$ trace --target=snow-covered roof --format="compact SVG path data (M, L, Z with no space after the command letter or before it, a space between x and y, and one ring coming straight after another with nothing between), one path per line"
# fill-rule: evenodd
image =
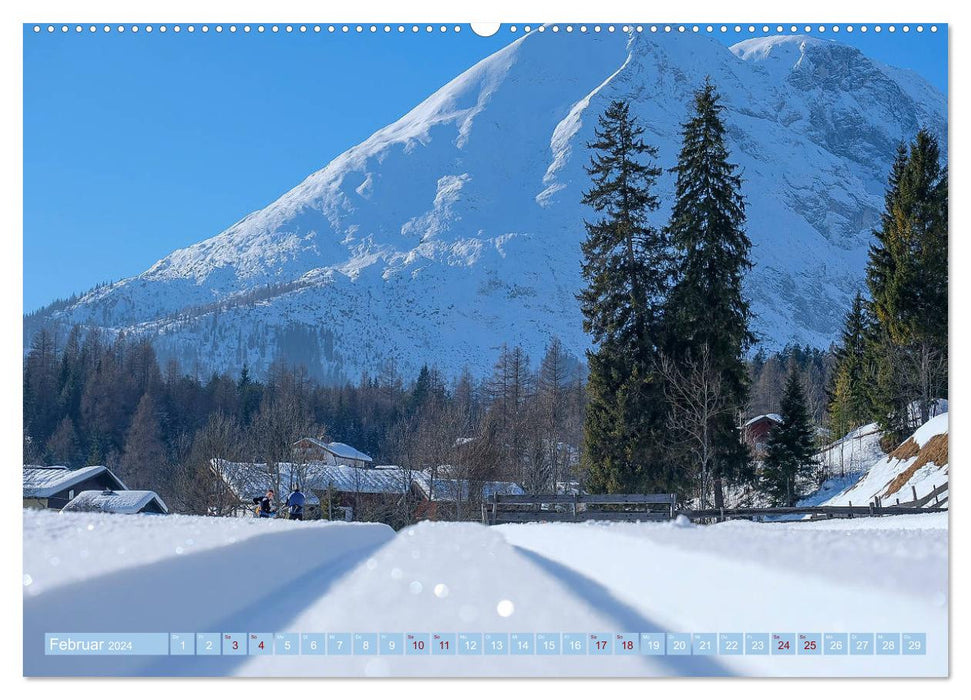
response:
M370 456L362 452L347 444L338 442L331 442L327 444L327 448L337 456L341 457L369 462L373 461Z
M465 500L469 494L469 484L467 480L448 478L447 472L440 478L432 479L430 472L408 469L397 466L379 466L372 468L362 468L343 465L329 465L317 462L302 464L279 463L279 481L269 473L264 463L242 463L213 460L213 467L238 498L245 501L263 494L278 483L281 491L289 489L291 484L300 484L310 504L320 503L313 491L322 492L330 488L334 491L373 494L405 494L414 484L427 499L439 501L451 501L459 497ZM488 498L497 493L503 495L522 494L523 490L514 482L487 482L482 485L483 497Z
M64 507L61 511L74 512L102 512L120 514L135 514L140 512L154 501L163 513L168 513L168 508L162 500L154 491L134 490L113 491L109 490L104 491L88 490L80 493Z
M45 467L25 466L23 470L23 498L46 498L103 473L107 473L117 484L117 489L126 490L125 484L105 466L89 466L71 470L64 467Z
M323 491L330 488L336 491L364 493L405 493L413 481L406 470L396 467L358 468L345 465L329 465L318 462L303 464L279 463L279 481L271 474L264 463L240 463L215 460L213 466L236 496L243 500L263 495L268 488L275 488L278 482L281 491L286 491L293 484L300 484L309 504L319 503L312 491Z
M777 423L782 423L782 418L779 414L773 413L769 413L756 416L747 421L743 426L747 427L751 425L764 419L767 419Z
M368 455L347 444L339 442L332 442L328 443L316 438L304 438L308 441L321 448L330 452L339 458L358 460L368 462L373 462L373 459Z
M427 499L437 501L452 502L458 500L469 500L470 482L463 479L441 478L431 479L427 472L414 472L415 479ZM481 483L482 498L488 499L495 495L523 495L524 491L519 485L512 482L490 481Z

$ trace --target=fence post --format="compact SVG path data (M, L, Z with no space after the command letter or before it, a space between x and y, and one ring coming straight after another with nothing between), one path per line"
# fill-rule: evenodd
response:
M917 496L916 488L915 484L911 486L912 489L913 499L915 502L915 506L918 499Z
M578 521L577 520L578 514L578 494L573 494L573 498L571 506L572 510L572 517L574 522Z

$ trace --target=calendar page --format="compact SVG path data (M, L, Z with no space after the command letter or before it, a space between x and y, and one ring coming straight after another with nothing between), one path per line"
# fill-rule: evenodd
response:
M652 23L644 6L627 23L29 22L23 25L23 675L30 677L944 677L949 674L948 27L947 23Z

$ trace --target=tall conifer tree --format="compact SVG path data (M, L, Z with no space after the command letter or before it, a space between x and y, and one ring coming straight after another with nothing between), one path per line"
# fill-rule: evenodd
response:
M881 328L874 354L882 366L878 375L885 383L879 392L883 399L884 428L899 437L913 426L909 402L917 401L920 422L928 420L931 400L947 396L948 278L948 181L937 140L928 131L920 130L909 147L900 146L889 178L884 211L871 248L867 276L873 310Z
M814 465L814 452L813 430L809 416L804 392L796 363L792 363L781 401L781 423L773 427L768 436L762 476L763 488L775 505L792 506L801 496L800 481L809 476Z
M598 214L597 220L585 223L587 235L582 244L582 273L587 285L579 295L585 331L591 334L595 349L589 352L589 403L584 426L584 454L589 476L588 488L595 491L628 492L664 487L656 453L657 433L663 427L663 398L653 372L663 301L668 288L669 270L668 247L663 232L653 227L646 217L660 205L652 189L661 170L651 162L657 151L642 140L643 128L636 123L626 102L614 101L600 118L595 140L588 145L594 152L588 172L593 184L582 200Z
M674 362L689 366L706 352L720 377L722 390L733 409L713 417L716 454L713 464L714 501L717 507L723 504L723 479L736 480L748 475L748 453L734 419L747 404L748 376L744 355L755 339L749 330L750 308L742 289L743 276L750 267L750 241L744 229L746 217L738 168L729 161L720 98L709 79L695 95L692 115L682 127L682 145L676 168L676 198L668 229L676 258L675 282L668 302L665 352Z

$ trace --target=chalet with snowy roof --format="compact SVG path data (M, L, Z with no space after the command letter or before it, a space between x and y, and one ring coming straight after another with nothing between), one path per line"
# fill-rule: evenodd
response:
M373 459L366 454L347 444L338 442L325 442L321 439L308 437L299 439L293 446L294 459L308 462L317 462L329 465L343 465L360 468L369 468L373 466Z
M262 463L241 463L215 459L210 462L214 473L235 502L228 505L228 510L237 516L251 514L254 508L253 499L263 495L271 488L275 491L279 504L283 504L294 486L299 485L306 498L304 518L310 518L383 520L388 513L424 499L424 493L409 471L396 467L359 468L341 464L334 465L320 462L298 463L280 463L271 468Z
M765 446L769 433L775 425L781 424L782 420L780 415L774 413L770 413L753 417L743 425L743 436L746 442L758 458L764 455Z
M154 491L136 490L128 490L116 491L109 489L99 491L95 490L83 491L62 508L62 512L98 512L118 514L154 514L163 515L168 513L168 508L159 496Z
M124 491L128 488L106 466L89 466L71 470L62 466L45 467L25 464L23 471L23 506L31 508L44 508L61 509L83 491L103 491L107 489L114 491Z
M407 524L408 519L451 517L474 495L476 500L492 497L494 493L523 494L522 488L511 482L474 482L453 478L444 466L433 473L394 466L379 466L365 468L319 463L281 463L272 469L261 463L241 463L212 459L212 469L234 501L228 508L238 516L253 513L253 499L263 495L270 488L274 489L280 503L284 503L293 486L298 483L306 497L305 519L317 518L379 521L399 525Z

